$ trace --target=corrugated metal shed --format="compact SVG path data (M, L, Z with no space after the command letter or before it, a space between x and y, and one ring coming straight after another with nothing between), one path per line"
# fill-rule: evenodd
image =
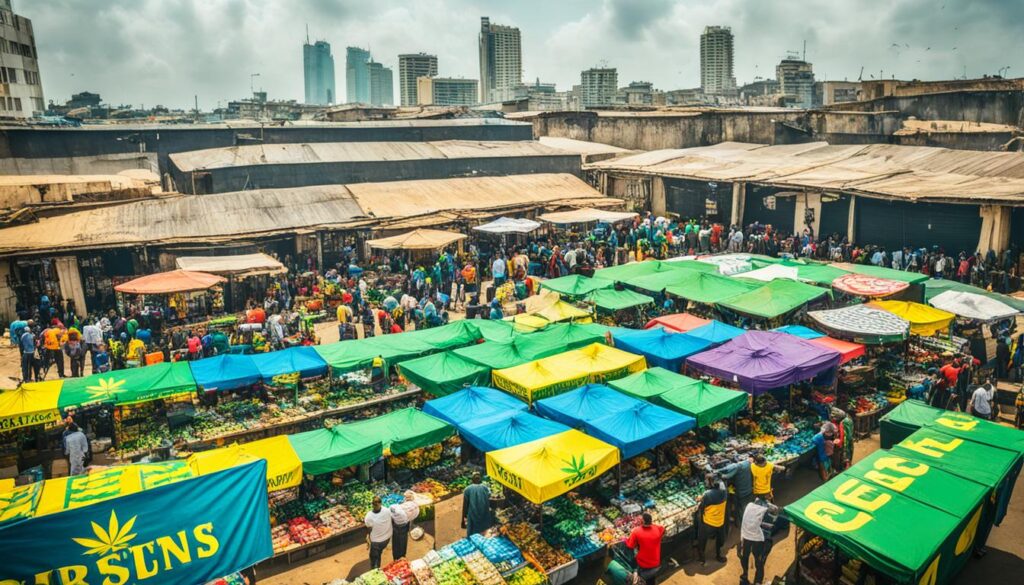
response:
M171 160L177 169L183 172L256 165L386 161L436 159L547 156L567 155L562 151L547 147L535 141L472 141L453 140L429 142L358 142L302 143L248 145L189 151L170 155Z
M861 145L835 146L819 142L805 144L774 146L740 143L724 143L709 147L656 151L594 163L588 169L675 177L707 181L750 182L786 188L852 193L872 197L919 201L1014 205L1024 205L1024 153L971 151L926 147L887 145Z

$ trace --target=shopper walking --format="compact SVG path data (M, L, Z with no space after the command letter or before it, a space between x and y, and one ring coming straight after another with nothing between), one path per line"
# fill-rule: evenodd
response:
M645 511L642 515L642 525L633 529L626 541L626 547L636 550L636 561L639 575L646 585L655 585L661 562L660 558L661 546L665 530L663 526L653 524L651 515Z
M707 541L713 538L715 542L716 560L722 564L727 560L722 553L722 548L725 538L725 526L727 493L723 483L713 474L708 474L705 478L706 490L702 496L697 511L697 538L698 558L702 566L706 565L705 552Z
M392 517L390 511L383 509L381 498L377 495L372 502L372 509L368 511L364 519L364 524L369 530L368 538L370 569L380 568L382 555L392 536L393 528Z
M406 556L411 519L408 518L401 504L394 504L388 507L392 523L392 553L395 560L403 558Z
M69 469L70 475L82 475L85 471L85 465L87 456L89 452L89 443L87 438L75 422L71 422L68 427L68 432L64 439L64 450L69 459Z
M741 542L740 559L742 567L740 581L741 585L750 585L747 575L750 558L753 557L755 570L754 583L760 585L764 579L764 568L770 541L770 529L764 529L763 522L765 515L770 512L774 514L778 513L778 508L770 503L763 497L757 497L754 501L748 504L743 513L743 518L741 528Z
M492 521L490 506L490 489L482 483L482 478L480 472L474 472L472 476L472 484L466 487L463 492L462 527L467 529L467 537L473 534L480 533L490 528Z

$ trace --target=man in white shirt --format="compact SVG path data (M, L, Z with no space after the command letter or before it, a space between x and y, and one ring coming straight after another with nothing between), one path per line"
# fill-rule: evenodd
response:
M372 504L372 510L368 511L364 520L364 524L369 530L369 557L371 569L380 568L382 555L391 538L393 529L391 511L382 508L382 502L380 497L375 497Z
M992 419L992 404L994 397L994 387L990 380L983 385L979 386L973 391L968 407L969 413L979 418L990 420Z
M778 508L762 497L757 497L754 501L748 504L744 511L740 529L741 543L740 558L742 567L740 585L749 585L750 582L747 577L748 565L751 555L753 555L755 571L754 584L761 584L764 578L764 567L767 556L767 541L768 535L762 525L765 515L770 512L774 514L778 513Z
M494 282L494 286L497 287L503 284L506 281L507 265L501 254L498 254L495 258L492 264L492 275Z
M94 355L101 343L103 343L103 334L101 329L95 320L91 320L82 328L82 341L89 356L92 373L96 373L96 365L94 359Z

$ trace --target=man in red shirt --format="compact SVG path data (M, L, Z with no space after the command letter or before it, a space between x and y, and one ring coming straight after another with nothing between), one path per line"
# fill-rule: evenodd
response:
M955 359L952 363L944 365L940 368L939 372L945 379L948 387L952 387L956 385L961 368L959 359Z
M626 542L627 547L631 549L637 549L636 558L640 576L647 585L655 585L657 574L661 566L660 557L661 543L665 530L663 526L652 524L652 516L646 512L642 514L643 525L633 529Z

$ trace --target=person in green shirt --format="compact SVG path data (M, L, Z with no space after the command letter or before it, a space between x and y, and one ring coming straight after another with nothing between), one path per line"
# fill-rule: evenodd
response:
M467 536L485 531L492 525L492 517L490 507L490 489L482 483L480 472L474 472L472 479L472 484L466 487L463 494L462 521L462 528L467 528Z

